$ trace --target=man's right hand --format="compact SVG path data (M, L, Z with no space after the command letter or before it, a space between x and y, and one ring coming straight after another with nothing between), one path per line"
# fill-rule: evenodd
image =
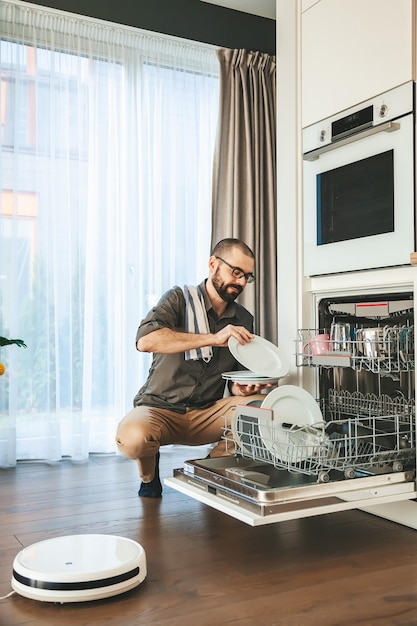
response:
M255 335L249 331L244 327L240 326L235 326L230 324L226 326L226 327L214 334L214 339L213 346L226 347L228 346L228 341L230 337L235 337L238 342L242 345L249 343L253 339Z

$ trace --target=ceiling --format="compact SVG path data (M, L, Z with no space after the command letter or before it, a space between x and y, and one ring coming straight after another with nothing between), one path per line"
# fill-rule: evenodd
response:
M276 0L200 0L206 2L227 8L236 10L252 14L271 19L276 19Z

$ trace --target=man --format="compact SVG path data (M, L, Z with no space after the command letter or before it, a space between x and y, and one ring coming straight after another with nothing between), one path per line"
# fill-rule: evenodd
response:
M253 316L235 300L254 279L254 253L242 240L229 238L221 241L214 247L208 262L209 277L197 287L174 287L164 294L158 303L141 322L136 335L136 346L139 351L154 353L147 380L134 398L134 407L119 424L116 439L119 450L127 457L136 460L142 480L139 497L161 497L162 489L159 474L159 449L161 445L175 444L198 445L218 442L211 452L212 457L225 454L225 442L221 441L226 411L235 405L264 398L259 393L265 385L229 383L230 397L225 397L225 382L222 378L223 372L236 370L240 367L228 348L228 339L233 336L242 346L253 339ZM190 317L194 325L190 327Z

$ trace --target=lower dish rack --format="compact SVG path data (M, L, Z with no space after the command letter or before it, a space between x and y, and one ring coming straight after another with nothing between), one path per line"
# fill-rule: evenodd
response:
M229 452L263 463L269 463L280 469L316 476L319 482L329 482L329 473L333 470L341 472L349 479L369 474L399 472L410 468L414 469L416 459L414 402L403 400L399 406L398 401L386 397L384 403L378 398L378 408L386 411L384 415L375 414L375 398L371 395L340 393L333 390L322 409L323 421L309 425L288 423L274 417L273 411L259 407L239 405L233 416L225 416L224 437Z

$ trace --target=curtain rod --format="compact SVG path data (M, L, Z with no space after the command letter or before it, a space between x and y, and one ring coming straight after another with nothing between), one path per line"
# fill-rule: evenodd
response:
M76 20L94 24L101 24L105 26L119 29L123 31L138 34L149 35L164 41L174 41L180 43L187 43L194 46L207 49L217 50L224 46L219 46L159 32L126 25L84 15L31 3L20 0L1 0L1 4L7 4L30 8L48 14L64 17L68 16Z

